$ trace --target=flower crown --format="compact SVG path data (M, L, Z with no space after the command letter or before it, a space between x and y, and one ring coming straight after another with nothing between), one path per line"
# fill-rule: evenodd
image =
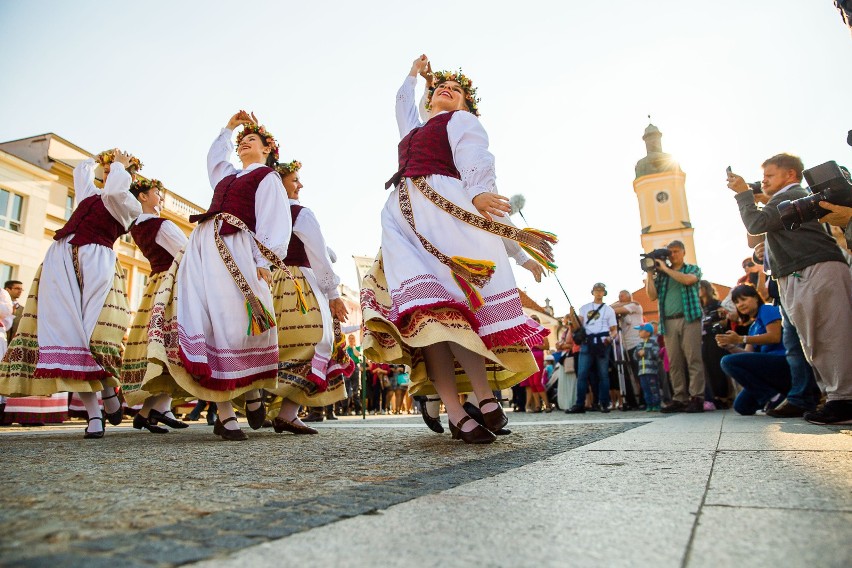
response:
M278 163L275 168L278 173L283 176L297 171L301 169L302 165L298 160L294 160L288 163Z
M279 146L273 135L266 130L265 126L251 123L247 124L244 124L242 130L237 134L236 143L238 146L244 137L253 133L261 137L264 141L265 145L271 148L271 154L274 160L278 161L279 153Z
M478 105L481 99L477 97L477 90L473 85L472 80L462 73L460 68L458 72L446 71L438 71L433 74L433 85L429 90L426 103L426 109L431 109L431 99L435 89L443 83L449 81L455 81L462 87L467 105L469 111L476 116L479 116Z
M135 195L155 189L162 193L164 191L164 187L161 181L154 179L143 179L139 178L132 182L130 188L130 192Z
M95 161L102 166L102 167L113 163L115 159L115 155L114 150L107 150L98 154L94 157ZM137 172L142 169L143 163L136 157L131 155L130 160L130 164L126 169Z

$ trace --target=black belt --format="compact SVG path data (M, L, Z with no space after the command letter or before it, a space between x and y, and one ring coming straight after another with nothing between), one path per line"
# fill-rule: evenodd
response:
M675 314L677 315L665 316L664 320L684 319L684 314Z

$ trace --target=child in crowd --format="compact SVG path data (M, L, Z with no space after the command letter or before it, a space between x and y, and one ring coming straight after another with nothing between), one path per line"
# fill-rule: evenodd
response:
M661 406L660 393L658 383L658 368L660 356L660 349L657 342L651 339L654 329L652 324L647 323L633 328L639 331L640 342L636 352L638 358L639 378L646 403L646 412L659 411Z

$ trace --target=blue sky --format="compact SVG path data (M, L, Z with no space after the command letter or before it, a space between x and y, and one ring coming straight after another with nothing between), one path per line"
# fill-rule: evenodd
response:
M735 204L723 181L727 164L750 179L758 179L764 158L784 150L800 154L808 166L831 159L852 164L845 137L851 127L852 40L830 1L722 0L712 3L654 0L643 2L320 2L61 2L0 0L0 141L52 131L93 152L119 145L144 160L144 174L205 207L212 193L206 178L205 155L218 130L238 108L253 110L281 142L283 159L303 161L302 203L314 209L340 259L338 269L346 284L357 286L351 254L375 254L380 240L379 212L386 198L383 183L395 170L397 135L393 107L395 94L416 55L427 53L436 69L462 66L480 88L482 118L497 160L498 188L503 195L524 194L529 223L557 233L559 274L575 304L586 303L592 282L603 281L613 290L641 287L638 207L632 187L635 163L646 152L641 137L648 115L663 132L663 149L673 154L687 174L687 191L699 263L708 279L729 285L741 274L740 261L748 252ZM553 278L540 285L518 271L518 284L542 304L547 296L561 312L567 305Z

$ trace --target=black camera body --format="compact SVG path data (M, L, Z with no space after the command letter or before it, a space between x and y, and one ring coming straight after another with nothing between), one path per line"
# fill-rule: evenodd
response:
M792 201L786 200L779 203L778 210L782 222L786 230L796 230L805 222L821 218L831 212L819 207L818 202L823 201L838 205L852 206L852 185L846 172L834 161L830 161L803 171L804 176L813 194Z
M710 335L718 335L725 334L728 329L725 324L726 316L721 315L718 310L714 310L702 318L702 326L706 333Z
M671 252L667 249L663 248L661 249L655 249L649 252L640 255L640 265L642 270L648 272L656 271L656 265L655 260L661 260L667 263L671 256Z

